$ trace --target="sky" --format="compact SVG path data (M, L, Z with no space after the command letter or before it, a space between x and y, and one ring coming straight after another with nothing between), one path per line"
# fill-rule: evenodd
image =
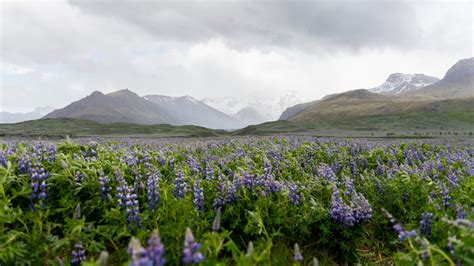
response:
M97 90L105 93L127 88L141 95L154 94L177 96L190 95L196 98L234 96L239 98L252 97L277 97L291 91L307 99L314 100L329 94L353 89L370 88L381 85L391 72L421 73L442 78L448 68L461 59L473 56L474 17L474 5L472 1L281 1L212 1L208 0L166 1L105 1L72 0L44 1L0 0L0 111L27 112L38 106L62 107Z

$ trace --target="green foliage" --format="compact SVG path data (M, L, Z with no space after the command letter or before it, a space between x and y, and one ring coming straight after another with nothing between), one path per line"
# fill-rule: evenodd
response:
M152 230L158 229L169 265L181 264L185 229L191 228L197 241L202 243L201 251L206 257L205 265L293 265L293 244L298 243L304 256L303 265L309 265L316 257L325 265L352 263L373 264L415 264L440 265L456 263L474 264L474 234L472 224L473 214L469 207L474 206L474 187L472 143L445 145L430 140L418 143L393 141L388 143L363 141L318 139L306 137L229 139L210 141L184 141L173 143L142 141L127 142L118 140L80 143L68 140L53 145L54 151L48 151L50 146L37 143L0 143L0 150L6 157L6 164L0 167L0 265L22 264L45 265L70 262L75 243L82 243L88 258L86 265L101 265L106 255L109 264L120 265L130 261L127 246L133 236L146 244ZM344 183L349 179L353 181L354 189L366 198L372 209L371 218L348 228L331 217L333 187L339 187L343 200L353 208L349 187ZM32 176L20 166L25 160L31 163L30 168L44 168L47 173L47 198L39 200L32 198ZM120 182L125 183L137 197L140 225L130 222L126 208L119 203ZM418 231L417 238L400 241L390 220L380 208L386 209L405 229ZM158 206L149 207L149 177L154 173L160 173ZM432 233L427 237L419 233L421 214L425 212L433 213ZM204 209L195 208L194 185L199 181L204 191ZM187 188L182 198L176 195L178 173L183 173ZM220 229L212 230L218 201L223 200ZM333 169L337 181L331 181L319 170L324 164ZM103 176L110 180L108 193L101 192ZM447 189L449 193L449 205L445 204L443 193ZM465 212L464 219L457 219L460 210ZM251 183L245 183L248 175L253 178ZM275 185L274 191L268 189L269 184ZM291 201L297 195L300 202ZM296 185L293 192L290 185Z

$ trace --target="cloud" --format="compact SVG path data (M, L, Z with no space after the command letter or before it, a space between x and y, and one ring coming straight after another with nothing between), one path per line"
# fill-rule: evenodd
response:
M158 41L205 42L211 39L220 39L234 47L258 47L267 46L288 47L313 50L317 48L332 50L339 48L358 49L368 47L372 48L389 47L411 47L418 41L419 31L412 6L405 2L353 1L163 1L93 1L69 0L71 4L84 12L124 22L149 33Z
M0 67L0 72L6 75L24 75L30 73L34 71L32 68L26 67L19 65L6 62L1 62Z
M188 94L198 98L212 96L261 97L278 96L292 89L308 99L317 99L327 94L346 90L379 85L392 72L422 73L442 77L445 71L460 58L472 56L472 3L394 2L318 1L234 1L226 2L126 1L36 1L2 2L0 10L0 53L2 65L0 80L0 107L7 110L31 110L35 105L61 107L96 90L108 92L129 87L141 95L158 94L178 96Z

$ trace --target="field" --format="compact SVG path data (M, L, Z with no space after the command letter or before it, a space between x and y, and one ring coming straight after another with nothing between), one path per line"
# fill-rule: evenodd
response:
M474 146L472 140L422 139L364 139L318 138L306 136L286 136L282 137L225 137L213 139L84 139L52 141L34 141L4 140L0 147L0 265L164 265L196 264L207 265L326 265L375 264L394 265L474 265Z

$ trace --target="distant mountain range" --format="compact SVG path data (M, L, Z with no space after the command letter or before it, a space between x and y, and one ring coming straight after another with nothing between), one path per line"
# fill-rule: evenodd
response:
M235 129L245 125L237 119L229 116L205 104L190 96L177 97L173 97L158 95L149 95L142 97L127 89L112 93L106 94L97 91L88 96L65 107L54 111L45 116L44 118L72 118L95 121L105 123L123 123L148 124L195 125L209 128L230 129Z
M24 121L33 120L41 118L45 115L53 110L53 108L51 107L45 106L47 107L38 107L33 110L35 111L30 112L22 113L0 112L0 123L16 123Z
M368 90L363 89L350 91L338 94L329 95L320 100L296 105L286 109L281 115L279 120L285 120L297 122L312 123L319 121L341 119L374 115L388 115L399 114L417 110L420 110L437 112L436 103L449 99L463 99L472 101L471 97L474 97L474 58L470 58L461 60L448 70L444 78L440 80L434 77L427 76L422 74L405 74L399 73L391 74L381 86Z

